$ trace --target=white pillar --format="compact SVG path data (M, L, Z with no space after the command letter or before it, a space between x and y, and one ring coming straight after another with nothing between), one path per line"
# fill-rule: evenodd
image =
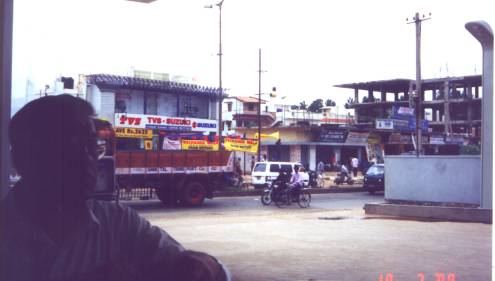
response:
M312 170L316 170L316 145L310 145L309 148L309 169Z
M341 147L335 147L335 158L336 164L340 164L339 163L341 160Z

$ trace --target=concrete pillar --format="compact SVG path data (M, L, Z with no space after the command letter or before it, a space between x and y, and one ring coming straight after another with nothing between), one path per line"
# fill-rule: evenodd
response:
M381 101L386 101L386 93L387 92L383 91L381 93Z
M370 99L370 101L373 97L373 91L372 90L368 90L368 99Z
M470 133L471 131L472 126L473 112L473 106L472 102L469 102L467 106L467 118L468 124L466 129L466 133Z
M398 101L399 99L399 94L398 93L394 93L394 101Z
M470 86L466 88L466 95L468 98L472 98L473 97L472 92L472 87Z
M337 165L341 160L341 147L336 147L334 148L335 158L335 159Z
M354 91L354 99L355 103L359 103L359 92L358 88L355 88Z
M316 145L310 145L309 148L309 169L312 170L316 170Z
M475 88L475 98L478 99L479 97L479 88L477 85Z
M448 97L449 89L449 81L445 81L444 84L444 115L443 113L444 119L443 117L444 125L444 133L446 134L450 132L449 129L450 118L449 109Z
M8 137L8 125L10 120L11 108L11 100L12 92L11 88L12 72L12 41L13 19L13 0L4 0L0 2L0 41L2 42L0 45L0 192L0 199L4 197L8 192L10 167L11 163L10 158L10 153Z
M493 175L493 58L493 32L490 26L485 21L478 21L474 22L469 22L465 24L466 29L480 42L483 52L483 69L482 80L483 86L482 113L482 154L482 173L481 196L481 208L492 209Z
M432 119L433 121L437 121L437 109L432 109Z

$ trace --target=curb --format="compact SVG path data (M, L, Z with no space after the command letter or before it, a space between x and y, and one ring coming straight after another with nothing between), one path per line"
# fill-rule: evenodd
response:
M428 206L392 204L388 203L374 204L369 203L364 205L365 215L382 215L405 218L424 219L463 222L471 222L492 224L492 210L486 209L463 207Z
M367 191L361 187L347 187L345 188L333 186L329 188L311 188L310 191L311 194L316 194L337 193L361 192ZM213 193L213 197L229 197L252 196L259 196L263 193L263 189L259 189L255 190L233 191L221 191Z

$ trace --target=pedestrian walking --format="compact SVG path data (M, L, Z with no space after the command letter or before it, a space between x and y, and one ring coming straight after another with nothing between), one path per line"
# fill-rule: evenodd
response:
M319 175L323 175L324 171L324 166L325 166L322 160L320 160L317 166L317 172Z

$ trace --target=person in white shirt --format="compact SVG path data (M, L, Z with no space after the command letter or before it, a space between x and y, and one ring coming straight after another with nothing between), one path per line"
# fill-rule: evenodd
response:
M351 160L352 169L354 177L357 177L359 162L359 160L355 157L354 156Z

